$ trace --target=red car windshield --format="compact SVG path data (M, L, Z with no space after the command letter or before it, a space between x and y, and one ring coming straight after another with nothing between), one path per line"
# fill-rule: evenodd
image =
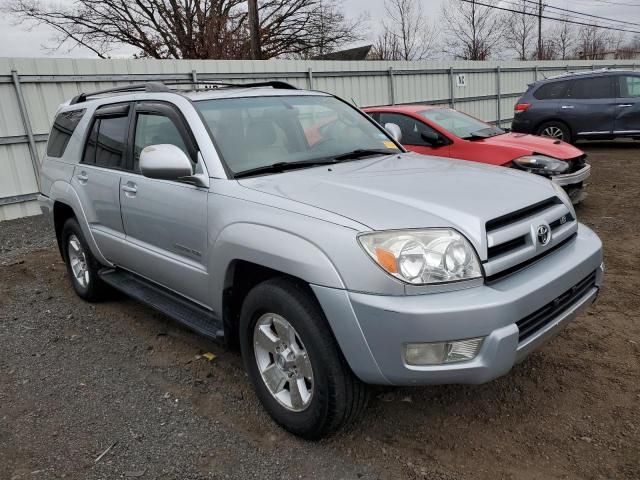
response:
M439 126L443 129L448 131L460 138L465 139L477 139L486 138L505 133L502 129L490 125L465 114L452 109L444 108L435 108L419 112L420 115Z

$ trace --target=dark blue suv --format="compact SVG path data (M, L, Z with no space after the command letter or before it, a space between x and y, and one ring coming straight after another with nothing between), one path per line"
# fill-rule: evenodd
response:
M512 127L512 131L552 137L572 143L578 139L588 138L609 139L616 137L630 137L640 139L640 72L604 69L595 71L569 73L532 83L516 105Z

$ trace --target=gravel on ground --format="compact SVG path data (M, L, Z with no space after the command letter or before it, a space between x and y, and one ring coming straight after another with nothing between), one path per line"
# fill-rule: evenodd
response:
M587 199L578 209L578 217L597 231L605 243L605 286L597 303L553 340L501 379L479 386L442 386L411 388L377 388L363 419L348 431L317 443L301 441L278 428L260 407L244 373L239 353L197 336L150 309L120 295L92 306L74 295L47 221L42 216L0 223L0 479L245 479L249 478L310 479L602 479L640 479L640 233L640 143L589 142L583 145L593 166ZM208 351L215 355L212 361L201 355Z

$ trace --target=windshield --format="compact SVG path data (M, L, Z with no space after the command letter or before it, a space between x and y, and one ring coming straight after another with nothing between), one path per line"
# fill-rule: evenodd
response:
M391 139L354 108L331 96L272 96L206 100L194 102L210 130L214 140L228 168L235 174L252 171L276 164L280 166L294 163L312 166L314 162L324 159L347 160L340 157L355 151L375 150L381 153L398 153L398 148Z
M420 115L429 120L462 139L485 138L505 133L502 129L490 125L470 116L452 109L444 108L436 108L419 112Z

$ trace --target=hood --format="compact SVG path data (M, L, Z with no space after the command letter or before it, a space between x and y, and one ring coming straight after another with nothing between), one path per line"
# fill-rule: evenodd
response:
M434 227L453 227L462 232L478 246L484 246L484 226L487 221L554 196L555 192L549 181L541 177L511 169L472 162L420 155L415 153L405 153L353 161L326 167L318 167L238 180L241 186L299 202L349 218L374 230Z
M541 137L527 134L515 133L511 132L478 141L486 144L512 148L521 150L522 155L528 155L536 153L552 157L563 160L569 160L580 156L585 153L577 148L567 143L546 137Z

